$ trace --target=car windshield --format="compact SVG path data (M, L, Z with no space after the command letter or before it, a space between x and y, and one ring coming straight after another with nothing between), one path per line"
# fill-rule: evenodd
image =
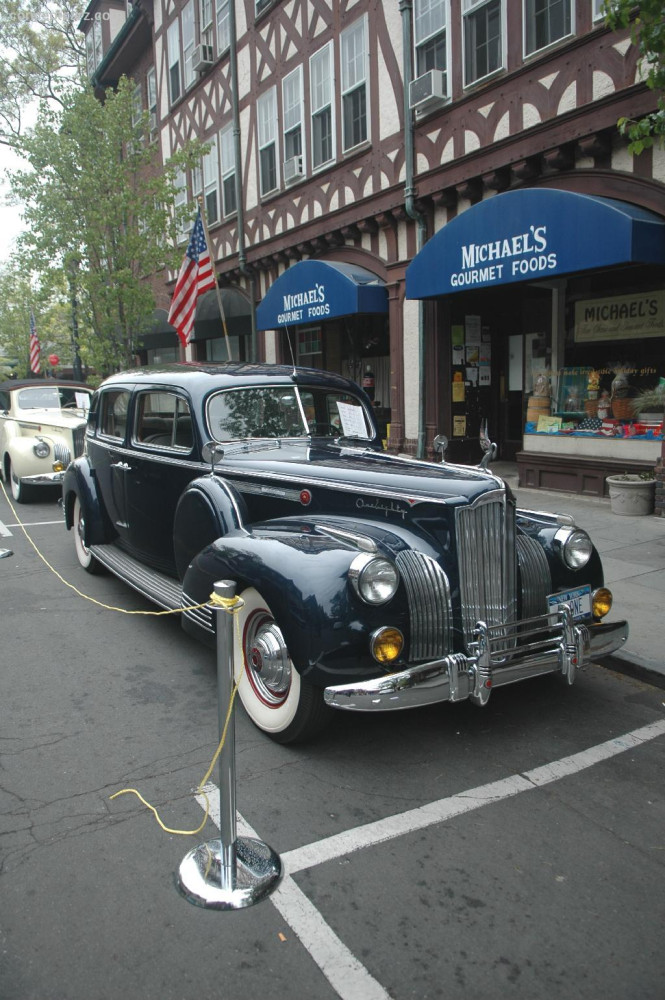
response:
M18 406L20 410L43 409L50 409L57 410L65 408L89 410L89 406L91 393L87 390L76 387L68 387L49 385L42 385L18 390Z
M207 411L209 427L213 438L221 442L249 438L282 438L311 436L337 438L341 436L369 440L374 436L373 429L360 399L352 395L323 387L264 386L227 390L216 394L209 399Z

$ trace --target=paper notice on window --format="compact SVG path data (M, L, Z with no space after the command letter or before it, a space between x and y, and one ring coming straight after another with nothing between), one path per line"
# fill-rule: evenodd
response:
M353 437L369 439L366 423L362 407L351 404L341 402L337 402L337 406L342 426L342 432L345 437Z
M83 409L87 412L89 408L90 400L90 395L86 393L75 392L75 401L77 408Z

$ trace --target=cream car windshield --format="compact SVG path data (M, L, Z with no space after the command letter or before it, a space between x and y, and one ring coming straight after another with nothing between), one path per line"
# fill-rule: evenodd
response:
M47 385L42 385L34 387L29 387L19 390L17 394L17 405L20 410L46 409L57 410L68 408L85 410L89 409L90 392L79 388Z
M370 441L374 433L361 400L350 394L320 387L261 386L226 390L215 395L209 400L207 410L209 428L214 440L221 442L251 438L288 438L319 437L330 438L349 437Z

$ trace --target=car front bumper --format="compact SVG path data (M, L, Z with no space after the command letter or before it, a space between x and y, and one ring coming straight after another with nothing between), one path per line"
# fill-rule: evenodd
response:
M64 476L64 470L57 472L43 473L36 475L21 476L21 483L31 486L34 485L52 485L62 483Z
M486 704L492 689L545 674L559 673L572 685L577 670L595 658L606 656L621 647L628 638L628 624L624 621L609 623L575 623L569 609L565 607L556 614L549 614L506 625L488 626L481 622L476 625L476 639L470 646L469 654L455 653L368 681L325 687L324 700L330 707L359 711L383 711L417 707L447 701L453 702L469 699L480 706Z

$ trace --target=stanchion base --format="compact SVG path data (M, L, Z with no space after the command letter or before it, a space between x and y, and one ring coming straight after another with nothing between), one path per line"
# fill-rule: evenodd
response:
M235 845L236 861L235 870L229 872L228 887L221 887L221 840L216 840L200 845L188 853L181 863L178 874L177 885L179 890L190 903L203 907L222 910L245 908L261 901L275 889L282 875L281 858L267 845L257 839L238 837Z

